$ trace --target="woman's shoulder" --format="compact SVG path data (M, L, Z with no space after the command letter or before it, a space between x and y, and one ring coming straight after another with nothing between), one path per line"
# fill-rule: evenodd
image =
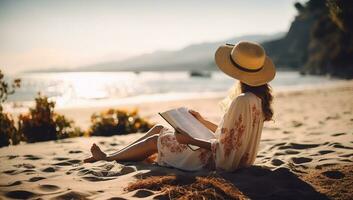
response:
M245 92L247 93L242 93L235 98L232 103L236 102L237 103L249 103L249 102L257 99L256 95L254 95L254 94L250 92Z
M233 99L230 105L230 108L234 108L239 106L243 106L249 103L250 102L250 98L251 98L247 93L243 93L237 96L237 97Z
M244 93L242 93L235 98L233 100L231 103L230 108L234 108L239 106L244 107L247 105L249 105L258 100L258 99L255 94L248 92Z

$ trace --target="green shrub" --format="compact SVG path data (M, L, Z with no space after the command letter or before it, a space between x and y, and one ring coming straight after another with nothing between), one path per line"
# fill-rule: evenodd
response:
M124 110L118 109L109 109L108 111L97 114L93 114L91 117L91 122L92 124L90 128L89 135L94 136L105 136L120 135L139 132L146 132L154 125L138 115L138 110L134 110L130 112Z
M10 140L12 140L12 144L17 144L19 143L21 138L15 126L15 123L10 114L4 112L3 110L3 106L2 104L7 100L8 96L14 94L15 90L15 89L20 87L20 79L15 79L11 84L10 86L4 79L4 75L0 69L0 147L7 146L10 144Z
M46 141L60 139L77 136L81 136L83 135L82 131L78 128L74 127L73 121L66 119L63 115L59 115L54 112L55 102L47 100L48 98L39 94L37 98L35 98L35 108L30 108L29 113L19 116L19 130L23 135L25 137L26 141L30 143L42 141Z
M58 139L62 139L75 137L79 137L84 135L84 133L79 127L75 127L74 122L73 120L68 120L64 115L60 115L56 114L55 117L55 122L54 122L56 125L57 137Z

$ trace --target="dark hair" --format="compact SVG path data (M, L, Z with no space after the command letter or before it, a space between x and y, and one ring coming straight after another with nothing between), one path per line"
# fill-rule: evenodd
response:
M273 115L272 102L273 99L271 86L268 84L266 84L258 86L251 86L246 84L242 82L239 82L240 91L243 93L248 92L250 92L254 94L262 100L262 112L263 110L264 121L268 121L272 120Z

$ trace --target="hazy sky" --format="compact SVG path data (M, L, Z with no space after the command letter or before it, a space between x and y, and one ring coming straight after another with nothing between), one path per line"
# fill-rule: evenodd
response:
M113 1L103 0L96 1L80 0L63 0L59 1L49 0L0 0L0 69L10 73L31 69L41 69L55 67L74 67L104 61L124 59L131 56L147 53L162 49L179 49L191 43L222 40L227 38L246 34L275 33L281 31L287 31L296 13L293 5L295 0L201 0L197 1L191 0L179 0L175 1L163 0L138 1L132 0L121 1L117 0Z

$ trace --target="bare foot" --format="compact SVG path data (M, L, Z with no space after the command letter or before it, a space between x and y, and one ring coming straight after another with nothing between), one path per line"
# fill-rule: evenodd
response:
M91 148L92 157L97 161L102 160L106 160L107 156L98 146L94 143Z

